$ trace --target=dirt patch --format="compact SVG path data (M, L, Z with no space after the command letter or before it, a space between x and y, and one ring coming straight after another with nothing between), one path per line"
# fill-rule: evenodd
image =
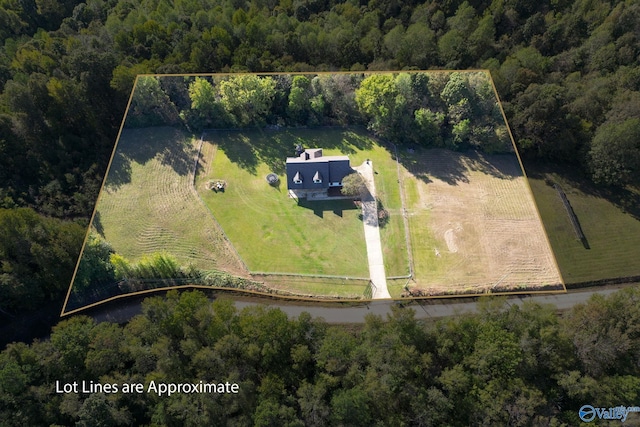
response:
M454 230L452 229L448 229L444 234L444 238L446 242L449 252L453 253L457 253L458 252L458 248L455 241L455 237Z

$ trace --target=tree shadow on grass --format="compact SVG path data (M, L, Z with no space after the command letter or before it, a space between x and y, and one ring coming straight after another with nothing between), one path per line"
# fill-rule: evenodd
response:
M478 171L502 179L513 179L524 175L514 154L488 154L472 150L461 152L440 148L431 149L398 147L399 159L400 163L416 177L426 183L431 183L435 178L451 185L456 185L469 182L469 172Z
M354 154L359 151L373 148L373 143L370 137L355 130L349 129L321 128L293 129L282 129L272 130L257 128L233 131L220 131L219 138L215 138L219 146L225 153L231 162L255 175L260 162L269 166L270 171L282 176L286 170L286 157L294 157L296 153L296 146L300 145L304 148L322 148L328 150L335 150L344 155Z
M194 168L197 149L187 143L187 141L182 142L183 149L177 149L173 146L164 147L160 153L159 152L161 165L170 166L179 176L185 176L192 172Z
M640 188L626 187L628 188L614 188L602 189L599 193L600 195L613 203L624 212L630 215L636 220L640 221Z
M623 212L631 216L636 220L640 221L640 188L631 186L621 187L598 185L592 182L589 177L579 170L566 165L553 164L527 159L525 162L525 167L527 174L530 178L541 179L551 182L554 179L548 178L553 174L560 176L562 180L572 187L587 195L604 199L611 203Z
M356 153L356 150L364 151L365 150L371 150L373 147L372 137L364 135L352 130L346 130L343 133L341 143L341 147L345 155L352 154Z
M131 160L121 152L117 150L113 157L105 184L106 189L118 190L121 186L131 182Z
M123 131L117 145L106 182L107 188L116 189L123 185L131 182L132 163L144 164L157 157L162 165L170 166L179 176L186 176L191 172L194 166L196 150L191 144L191 138L177 128L160 127L156 128L128 129Z
M462 157L457 153L444 149L413 149L413 152L406 151L406 148L398 147L398 160L413 176L427 184L433 182L433 179L438 179L450 185L458 185L459 182L465 183L469 183L467 165L462 161Z
M356 154L359 151L369 150L373 148L373 136L368 135L366 131L362 131L357 128L329 128L322 127L318 128L313 128L296 130L295 136L296 142L300 142L306 148L313 148L317 147L329 150L338 150L344 155Z
M104 233L104 228L102 224L101 219L100 211L96 210L94 216L93 220L91 225L95 228L96 232L103 238L105 238Z
M219 148L223 151L229 160L253 175L257 175L257 167L259 163L258 157L250 140L250 135L254 132L230 131L220 135L220 137L213 135L208 135L213 142L218 144Z
M488 154L477 151L465 151L463 160L469 169L474 171L478 171L491 176L502 179L513 179L524 176L522 169L515 154L514 153L496 154Z
M291 135L286 131L266 131L257 129L252 144L259 160L267 165L271 172L281 175L285 174L286 170L286 157L295 157L295 144Z

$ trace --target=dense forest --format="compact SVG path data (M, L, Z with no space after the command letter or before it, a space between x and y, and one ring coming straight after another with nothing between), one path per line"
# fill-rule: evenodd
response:
M238 311L228 299L211 302L200 292L169 292L166 297L154 297L143 302L143 313L124 326L96 322L80 315L55 325L49 341L10 344L0 355L0 417L4 426L68 425L85 426L163 425L168 426L239 425L270 426L499 426L578 426L578 409L587 403L595 407L632 406L640 400L640 335L640 291L636 288L592 300L559 317L553 307L527 303L520 306L493 299L485 301L477 314L436 321L418 321L412 308L394 307L386 319L369 314L363 326L350 330L303 314L292 320L281 310L255 306ZM175 393L169 396L146 390L152 382L177 384L207 382L238 384L239 393ZM117 384L118 393L56 393L56 383ZM143 393L122 393L124 383L145 384ZM635 422L640 415L630 412L628 422Z

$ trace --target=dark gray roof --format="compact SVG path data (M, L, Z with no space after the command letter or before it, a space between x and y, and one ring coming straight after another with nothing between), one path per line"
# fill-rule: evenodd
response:
M317 189L328 188L331 183L341 182L344 177L353 171L350 165L348 156L322 156L322 149L307 149L298 157L286 158L287 186L288 189ZM294 183L294 177L299 177L302 181L301 185ZM319 176L322 181L321 183L314 183L314 179L317 180L316 176Z

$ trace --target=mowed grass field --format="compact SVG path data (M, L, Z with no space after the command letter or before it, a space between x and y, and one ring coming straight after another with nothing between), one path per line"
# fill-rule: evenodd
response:
M204 270L219 269L238 274L247 273L228 244L207 209L193 189L193 174L198 141L177 128L123 129L102 193L98 203L93 225L113 247L115 251L134 262L146 254L165 252L175 256L182 265L192 264Z
M380 229L387 276L406 276L409 271L400 189L404 190L415 273L413 286L435 293L529 289L558 283L560 276L515 156L429 150L401 151L399 167L392 151L362 130L336 128L233 131L208 133L202 145L195 188L193 173L200 140L174 128L124 129L98 204L94 226L118 252L134 262L146 254L163 251L174 255L182 265L193 264L202 269L216 269L247 276L247 271L342 276L338 279L270 276L264 281L278 289L303 294L361 298L367 282L345 277L368 278L367 256L360 210L350 201L298 201L288 198L283 164L299 142L306 148L322 147L325 155L348 154L354 167L370 159L374 166L377 193L391 219ZM558 174L546 173L529 180L565 282L573 283L640 274L640 221L605 198ZM585 249L577 238L555 189L544 183L545 176L564 187L592 249ZM229 184L225 192L216 193L204 187L209 179L224 179ZM399 297L407 280L390 280L389 289L393 297ZM272 187L264 179L270 171L280 175L280 186Z
M515 154L490 155L474 152L456 152L440 149L416 149L413 153L403 152L401 158L405 169L402 182L405 191L415 275L415 287L431 294L460 293L496 291L506 292L527 289L562 288L560 276L524 176Z
M368 279L349 279L321 278L301 276L284 276L270 275L265 278L271 288L286 292L290 292L296 295L311 298L318 296L360 299L365 295L369 281ZM255 280L260 280L260 276L254 276Z
M300 202L288 197L285 172L285 158L294 155L295 146L300 143L306 148L323 148L325 155L349 154L352 166L359 165L369 157L380 172L376 176L376 186L385 207L399 212L400 206L396 164L390 153L361 131L356 130L323 128L316 129L268 131L259 130L212 132L206 135L202 153L203 167L198 175L197 186L199 193L251 271L258 272L369 277L367 255L360 209L348 200ZM383 246L389 267L388 275L407 270L407 258L400 215L393 215L388 225L382 230ZM213 179L222 179L228 183L226 191L217 193L206 189L206 182ZM280 176L280 186L270 186L264 177L272 172ZM309 286L322 294L330 294L332 289L323 289L324 284ZM278 279L281 287L284 280Z
M595 188L584 181L579 182L560 173L531 173L529 181L565 282L569 285L575 283L634 276L640 275L640 219L622 209L607 198L600 196ZM586 249L576 236L565 208L556 190L545 183L545 179L560 185L564 191L577 217L590 248Z

